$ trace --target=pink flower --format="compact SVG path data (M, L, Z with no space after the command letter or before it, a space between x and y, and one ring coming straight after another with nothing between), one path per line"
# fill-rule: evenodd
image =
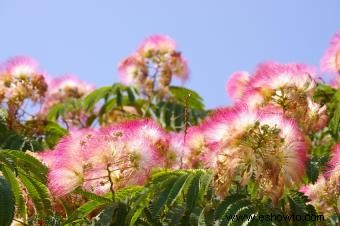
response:
M231 108L219 109L203 123L203 126L208 144L218 147L217 166L215 170L217 175L217 179L216 184L219 192L222 196L226 195L232 179L238 176L242 178L240 183L244 185L252 178L259 183L263 184L263 191L274 199L279 198L282 194L284 186L292 186L298 184L303 176L306 158L306 154L308 147L302 134L294 121L284 118L282 114L278 113L273 113L273 108L265 109L258 111L250 111L247 106L241 105ZM259 142L259 137L263 137L263 139Z
M335 73L340 73L340 31L338 31L333 37L330 42L330 46L329 47L326 51L324 55L321 60L321 70L326 72Z
M318 213L325 215L325 217L329 217L334 214L335 211L338 207L338 200L340 196L340 167L337 172L331 174L331 177L327 178L323 175L319 175L317 181L313 184L309 184L301 188L300 191L304 193L310 200L309 204L313 205L316 209Z
M169 151L171 159L170 160L172 164L169 165L171 165L173 169L179 169L184 167L184 157L186 150L185 146L184 145L184 132L178 132L180 133L172 132L170 133L169 134Z
M193 126L188 129L184 145L184 151L183 161L184 165L188 168L214 168L216 164L217 150L214 146L208 143L204 129L200 126Z
M335 89L340 89L340 75L337 76L332 80L330 85Z
M315 70L309 66L304 64L282 64L274 62L268 62L259 65L254 75L251 79L250 83L252 88L261 88L265 89L269 88L275 90L282 87L292 86L307 92L315 88L316 84L316 75Z
M16 77L25 76L30 77L34 75L41 74L38 62L32 58L27 56L17 56L7 60L4 64L0 66L0 74L7 74Z
M49 187L54 195L57 197L62 196L72 191L76 188L81 184L83 179L83 175L84 159L81 153L82 147L92 138L96 131L89 129L85 129L83 130L74 130L67 136L61 139L54 149L53 151L49 151L45 152L39 154L39 158L41 158L43 163L45 163L49 168L48 181L49 179Z
M138 55L132 55L122 60L122 61L118 66L118 71L120 79L124 85L136 85L138 86L142 84L147 76L147 70L143 62Z
M53 79L49 79L49 86L48 91L41 108L40 116L45 117L51 108L57 104L62 103L68 100L73 98L75 99L79 99L85 96L94 90L94 86L91 85L83 81L72 75L68 75ZM70 127L79 127L83 126L86 122L88 116L84 110L80 109L76 109L68 112L60 117L63 117L63 121L68 123Z
M93 192L97 191L95 187L101 185L98 192L110 192L110 186L107 185L110 183L109 177L114 183L111 188L116 189L129 185L143 184L147 179L152 168L164 166L169 148L168 139L167 135L157 124L150 120L135 120L113 125L109 127L101 129L100 133L93 140L89 145L85 147L83 153L85 161L88 166L85 171L84 186L85 189L92 187ZM103 174L98 178L94 177L98 174Z
M62 164L59 166L50 171L48 177L48 185L52 193L55 197L60 197L65 195L71 192L81 185L81 184L83 180L83 169L81 164L77 164L77 162L69 162ZM69 163L71 164L66 164Z
M176 44L170 37L163 35L153 35L144 40L136 52L122 60L118 67L119 77L123 84L128 85L133 85L142 90L142 93L149 96L154 92L158 92L159 96L167 97L168 89L174 75L183 82L187 80L189 76L189 70L187 62L180 52L176 50Z
M172 55L172 59L170 61L170 65L173 71L175 77L176 77L182 81L183 82L187 81L189 77L189 73L190 73L187 61L181 54L180 54L177 53Z
M29 57L23 56L18 56L9 59L0 66L0 102L4 101L8 103L9 101L14 107L14 105L18 108L20 108L25 100L30 100L34 103L40 102L44 96L47 89L47 85L45 80L46 76L40 70L38 63L33 59ZM20 109L15 109L16 112Z
M175 41L168 36L164 35L156 34L158 35L153 35L144 40L138 49L138 53L139 52L143 55L149 53L147 52L151 51L170 52L175 50L176 49L176 45Z
M247 87L242 92L241 98L235 100L238 103L245 103L251 109L263 108L268 105L277 106L286 117L296 120L303 131L307 132L320 130L326 126L327 120L326 107L313 102L312 99L315 88L318 80L315 73L314 69L304 64L281 64L274 62L267 62L269 63L260 64L254 74L247 83Z
M334 145L332 149L331 160L330 158L329 164L330 170L335 170L337 167L339 171L340 169L340 143L339 143L335 145Z
M49 82L49 95L52 95L58 93L63 95L67 95L67 92L74 92L80 95L84 95L87 94L95 89L95 87L77 78L76 76L72 75L64 75L66 76L59 77L54 79Z
M63 137L53 150L39 155L42 160L49 168L49 186L51 190L56 197L63 196L71 192L76 188L80 186L86 190L100 195L122 187L130 185L143 184L147 180L152 169L158 167L171 167L175 164L174 151L169 150L169 136L158 124L151 120L137 120L120 123L96 131L89 129L75 130L71 130L70 135Z
M230 75L229 79L226 85L226 90L228 94L232 99L233 100L239 100L243 95L247 87L246 87L250 79L250 76L248 72L242 71L240 72L236 72Z

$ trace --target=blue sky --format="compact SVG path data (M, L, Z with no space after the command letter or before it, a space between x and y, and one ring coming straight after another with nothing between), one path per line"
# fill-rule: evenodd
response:
M203 97L208 108L229 104L224 87L228 77L233 71L244 70L252 71L259 62L267 60L275 60L286 63L294 61L317 65L333 33L340 29L340 0L287 0L283 1L267 0L219 0L204 1L184 0L161 1L157 0L126 0L122 1L106 0L95 1L85 0L0 0L0 60L17 55L29 55L37 59L45 70L55 76L72 73L89 82L94 83L98 87L118 81L116 66L122 58L133 52L140 42L148 35L160 33L169 35L177 41L183 54L188 60L192 76L186 86L198 91Z

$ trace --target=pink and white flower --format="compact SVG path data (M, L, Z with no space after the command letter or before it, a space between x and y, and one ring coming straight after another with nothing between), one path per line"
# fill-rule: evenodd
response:
M226 90L228 94L232 99L233 100L238 100L243 96L245 91L247 88L248 83L250 79L250 76L248 72L244 71L239 71L241 72L236 72L230 75L230 76L226 85Z
M28 77L34 76L38 74L42 74L38 63L36 60L30 57L26 56L17 56L7 60L4 64L0 66L0 75L4 75L5 74L10 75L14 77L19 77L23 76Z
M164 35L156 34L158 35L154 35L150 36L144 40L138 49L138 53L139 51L142 55L150 53L148 52L150 51L159 51L163 53L166 52L171 52L175 50L176 48L176 42L168 36Z
M219 109L202 124L205 131L207 142L218 147L218 151L216 173L216 182L217 189L221 196L225 196L229 189L233 178L238 175L243 179L239 183L244 184L254 177L256 181L262 185L262 192L266 193L274 199L279 198L282 194L284 186L293 186L299 183L304 173L306 154L308 148L304 138L294 121L284 118L282 114L274 114L265 110L257 111L250 111L247 106L238 106L231 108ZM263 137L263 140L259 141L259 137Z
M340 31L338 31L332 38L330 42L330 46L329 46L321 60L321 70L325 72L335 73L334 74L340 73Z

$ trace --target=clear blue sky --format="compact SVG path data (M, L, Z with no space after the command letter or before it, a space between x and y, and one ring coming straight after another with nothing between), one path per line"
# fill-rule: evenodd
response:
M99 87L118 81L116 66L121 59L131 53L146 36L157 33L168 34L177 41L184 56L188 59L191 71L191 80L185 85L201 93L208 107L220 106L230 103L223 87L231 72L239 70L253 70L256 64L264 60L272 59L287 63L294 61L317 64L333 33L340 28L340 0L286 0L282 1L268 0L218 0L205 1L173 0L169 1L153 0L126 0L122 1L106 0L0 0L0 60L2 61L11 56L20 55L30 55L37 59L46 71L55 76L66 73L73 73Z

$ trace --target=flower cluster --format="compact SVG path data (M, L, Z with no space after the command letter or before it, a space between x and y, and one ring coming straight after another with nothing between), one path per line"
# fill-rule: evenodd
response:
M218 149L215 172L215 185L218 192L221 196L226 196L229 190L232 185L243 186L247 184L250 180L254 180L259 186L259 190L261 194L271 197L273 201L278 200L281 196L285 186L298 185L304 173L304 169L308 147L302 134L294 121L286 118L281 114L277 113L273 114L270 109L252 110L245 106L235 106L235 107L217 110L214 114L207 119L204 126L208 143L216 145Z
M318 212L330 215L336 208L340 208L337 202L340 196L340 143L333 147L332 157L329 162L329 166L326 173L324 175L320 175L315 183L305 186L300 189L311 201L310 202L316 209Z
M94 129L71 130L69 135L61 139L54 149L37 154L49 169L49 187L55 197L66 197L79 187L87 191L102 195L130 185L141 185L147 181L153 168L186 169L200 168L209 170L214 173L213 187L221 199L230 193L246 187L250 184L254 185L252 192L260 197L270 198L276 206L287 189L299 189L304 180L306 166L308 159L313 153L309 153L310 145L314 145L312 135L323 133L328 121L326 108L312 99L319 81L316 71L308 65L293 63L287 64L268 62L259 65L253 73L243 71L232 74L225 88L234 102L233 106L213 110L200 124L184 128L182 132L167 132L151 119L129 120L121 115L125 112L138 116L138 106L124 106L111 112L104 120L111 126ZM175 42L166 36L155 35L146 39L133 55L126 58L119 66L119 74L124 84L137 86L148 97L152 97L156 93L166 91L174 75L183 80L187 79L188 71L186 63L176 48ZM322 213L331 213L336 205L336 197L340 197L340 143L333 148L333 153L325 173L319 177L316 183L305 186L302 190L309 198L311 203ZM51 83L41 112L45 112L52 106L69 98L80 98L92 90L92 87L71 77L65 77ZM334 59L338 59L338 50L331 50ZM338 47L333 39L332 48ZM334 82L333 87L338 88L338 84Z
M152 92L157 90L160 93L166 93L167 89L171 82L173 75L183 81L187 79L189 74L186 60L182 56L180 52L176 50L176 42L169 37L162 35L153 35L146 39L139 47L136 52L124 59L118 66L119 75L122 82L127 85L133 85L139 87L143 92L145 94L149 96Z
M29 114L29 119L36 119L31 123L35 123L35 128L31 130L39 131L39 127L43 126L43 121L46 117L49 110L56 104L63 103L69 99L72 98L78 99L86 95L91 91L94 90L94 87L80 80L74 76L69 75L53 79L40 69L38 62L29 57L23 56L18 56L9 59L0 65L0 105L8 110L8 119L9 127L17 130L22 127L20 120ZM67 112L63 120L73 126L78 126L87 119L87 115L83 111L76 109L78 110ZM32 104L41 104L39 114L34 115L29 112L31 109L27 111L26 107L28 102Z
M51 108L57 104L61 103L65 103L68 99L79 99L85 96L94 90L94 86L91 85L83 81L72 75L65 75L67 76L60 77L53 79L48 80L48 90L42 106L41 110L39 114L40 117L46 117L46 115ZM63 116L65 122L69 125L78 127L84 125L88 117L85 112L81 109L74 109L73 111L69 111Z
M155 167L180 168L206 168L213 169L216 174L216 188L221 196L225 196L231 186L236 182L231 179L241 177L237 184L244 185L252 178L260 184L262 193L276 199L281 197L285 184L289 186L298 184L304 172L307 146L304 139L295 123L279 114L251 111L245 107L238 107L218 110L200 125L189 128L186 134L182 133L167 133L151 120L137 120L120 123L96 131L87 129L72 131L70 135L60 141L54 150L41 153L40 157L50 169L49 178L51 191L58 197L69 193L79 186L86 190L100 195L128 185L143 184L147 179L151 169Z
M271 111L281 113L287 117L296 120L300 127L304 132L308 132L312 130L318 130L324 127L327 122L326 107L314 102L312 98L317 82L316 74L312 68L303 64L282 64L274 62L267 62L269 63L260 64L252 76L245 72L234 73L230 78L227 84L227 91L235 103L241 103L246 104L253 109L259 109L264 107L273 106Z
M67 99L71 98L75 98L77 99L82 97L86 95L90 92L94 90L94 87L92 86L72 75L65 75L67 76L60 77L53 79L48 82L48 92L44 100L43 106L42 108L42 112L46 112L53 106L59 103L64 103Z
M125 186L130 185L143 184L147 179L152 168L157 167L171 167L176 161L176 153L169 151L169 138L167 133L157 124L150 120L135 120L117 124L97 130L85 129L71 131L71 134L61 140L54 150L43 152L38 157L50 168L49 177L49 186L51 190L56 197L64 196L80 186L86 190L100 195Z
M0 65L0 103L7 103L9 109L12 108L16 111L22 106L25 100L31 100L34 104L42 100L47 90L47 85L45 79L44 74L39 67L38 63L33 59L28 57L22 56L11 58L7 60L7 61Z

